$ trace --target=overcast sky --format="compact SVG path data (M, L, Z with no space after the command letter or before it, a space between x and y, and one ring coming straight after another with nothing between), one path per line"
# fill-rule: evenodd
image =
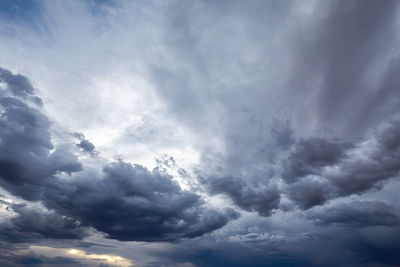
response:
M29 264L36 266L176 266L180 267L223 266L348 266L387 267L400 265L400 2L393 0L325 1L303 0L226 1L76 0L0 0L0 266L17 266Z

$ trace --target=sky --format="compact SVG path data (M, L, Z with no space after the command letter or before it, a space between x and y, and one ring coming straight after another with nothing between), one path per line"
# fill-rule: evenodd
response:
M86 0L0 0L0 266L65 266L214 267L298 266L391 267L400 266L400 178L400 1L390 0L278 0L179 0Z

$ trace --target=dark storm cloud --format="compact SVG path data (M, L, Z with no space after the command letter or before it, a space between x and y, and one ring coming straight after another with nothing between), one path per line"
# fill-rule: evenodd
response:
M265 134L268 138L260 138L260 147L251 151L250 155L240 153L240 149L233 143L228 142L229 156L223 164L225 169L219 166L216 172L206 176L200 175L199 180L205 186L208 193L229 196L237 207L250 212L254 211L263 216L268 217L278 208L281 200L280 192L275 184L269 180L275 173L273 165L280 154L290 148L295 141L294 133L288 121L282 121L274 120L269 131L265 130ZM243 142L245 147L242 149L247 150L246 145L253 145L254 139L248 142L244 141L239 138L237 142ZM231 173L226 175L225 171ZM269 139L272 141L265 141Z
M56 238L78 238L81 230L78 221L85 226L91 226L105 233L108 238L128 241L170 241L182 238L193 238L220 228L238 216L233 210L227 210L222 212L209 208L198 195L181 189L172 177L156 169L151 172L139 165L133 165L120 161L107 164L99 173L95 170L83 173L82 165L73 152L73 147L69 145L58 145L53 152L50 131L50 121L39 109L24 102L15 92L23 91L27 93L21 97L34 96L30 88L13 89L14 84L2 79L8 89L1 92L0 143L0 185L13 194L28 200L39 201L56 213L37 214L33 211L15 208L19 215L11 220L11 224L7 229L22 234L21 239L25 238L24 231L28 231L28 235L33 234ZM68 179L59 179L56 174L63 173L71 174L82 172ZM51 221L59 223L60 231L51 226ZM33 215L40 217L37 221L30 221ZM23 85L31 86L25 76ZM11 80L21 76L14 75Z
M346 150L352 147L352 144L343 142L342 140L336 139L326 139L318 137L298 141L289 156L283 161L282 168L283 169L282 178L287 182L291 182L308 175L314 174L318 174L323 167L337 164L340 161L345 159L345 154Z
M397 199L389 199L387 204L373 200L354 201L344 204L338 202L369 196L387 185L396 187L400 169L399 72L398 26L399 2L388 0L302 1L256 1L245 3L238 1L199 1L152 6L135 20L138 25L155 14L163 29L160 37L155 23L149 32L157 36L143 64L149 63L150 81L165 102L171 114L198 137L193 146L201 152L199 176L208 193L228 196L238 208L258 213L266 226L262 228L238 223L232 227L243 228L244 239L233 245L231 241L212 240L209 247L203 248L197 243L165 256L180 262L192 262L202 266L395 266L400 264L398 214L390 207ZM73 151L74 146L57 146L54 152L49 133L50 122L38 109L40 102L22 77L1 69L1 79L8 89L1 90L0 145L0 159L0 185L15 195L31 200L39 200L57 214L78 220L83 226L91 226L118 240L165 241L197 236L219 228L238 215L231 211L219 212L209 208L198 195L184 190L160 169L151 170L122 161L106 164L103 169L83 170ZM259 240L272 232L272 220L281 225L276 239ZM83 137L76 146L90 153L96 148ZM308 237L291 242L290 234L294 232ZM281 201L292 208L274 213ZM285 226L284 221L297 220L304 219L299 225ZM59 174L72 174L64 179L58 179Z
M76 145L82 149L84 151L92 155L94 155L98 153L95 151L95 147L93 143L86 139L84 135L82 133L78 133L76 132L72 134L74 137L78 138L80 142L77 144Z
M355 202L337 204L326 208L315 211L312 211L307 214L307 217L319 225L333 225L357 227L378 226L380 225L385 226L397 226L400 221L399 217L391 206L384 202L372 201L353 201Z
M32 254L22 255L15 255L12 259L14 263L18 266L23 265L33 266L50 265L61 265L74 266L84 264L78 260L72 259L71 258L56 256L58 257L48 257L41 255L36 254L34 253L30 253Z
M278 190L274 187L261 184L257 185L247 184L241 179L230 176L224 177L208 177L207 179L203 179L203 183L205 183L208 190L211 194L224 194L230 197L237 206L248 211L256 211L262 216L267 216L271 215L272 211L278 208L280 201L280 195Z
M327 178L338 188L340 195L345 195L362 192L371 188L379 188L385 180L398 176L400 169L400 144L397 139L400 134L400 122L396 119L385 126L374 134L369 143L360 145L364 149L360 151L358 156L356 155L349 159L338 165L339 169L331 174L327 174Z
M18 74L14 75L8 70L4 69L0 67L0 79L14 95L19 96L24 98L28 98L32 100L37 104L42 106L42 100L38 97L33 95L34 91L34 89L29 81L25 76Z
M0 238L4 241L15 243L38 241L44 239L81 239L88 235L87 234L86 228L79 225L78 220L59 215L54 212L47 212L41 211L36 208L29 207L25 204L12 204L8 207L17 214L8 221L2 222L0 225Z
M7 87L14 95L19 96L25 97L30 96L33 94L34 90L31 84L27 78L28 77L22 76L24 75L18 74L14 75L8 70L1 68L0 69L0 78L7 86Z
M19 255L14 253L2 254L2 259L0 259L0 265L9 267L25 266L23 265L32 266L56 266L60 265L65 266L74 266L84 264L78 260L72 259L71 258L56 256L58 257L47 257L39 254L31 253L23 255Z
M28 200L39 200L43 185L53 179L55 174L62 172L70 173L80 171L82 168L80 163L77 159L69 150L64 147L58 147L51 153L54 148L51 141L50 128L51 123L49 120L34 103L30 105L24 102L25 99L31 98L35 98L32 87L27 78L21 75L12 75L8 71L2 70L3 75L0 77L0 81L6 85L6 89L0 92L0 149L2 152L0 155L0 185L7 190Z
M230 220L237 217L236 213L232 211L221 213L214 210L205 208L202 201L198 195L180 189L179 185L168 175L155 171L151 172L139 165L133 165L120 161L105 166L103 171L104 177L94 181L92 177L81 177L73 183L68 183L46 193L44 197L47 206L79 220L86 225L90 225L103 232L110 238L126 241L134 240L139 241L170 241L185 237L191 238L210 232L223 226Z
M400 123L397 119L376 130L367 138L352 144L337 139L333 144L331 139L311 138L303 140L296 144L288 157L283 160L281 168L283 169L282 178L290 184L287 187L287 195L301 207L307 209L314 206L323 204L330 199L356 194L360 194L372 189L380 189L389 179L398 177L400 169L400 143L398 138L400 135Z
M334 172L327 175L328 179L340 190L340 194L343 195L362 192L368 189L381 186L381 183L390 178L397 177L400 170L400 144L395 137L400 135L400 122L396 120L384 127L374 135L370 143L364 144L362 145L363 149L359 155L349 159L340 164L338 172Z
M373 223L364 227L355 226L351 224L341 224L340 227L330 225L312 226L305 232L298 234L293 234L299 226L294 225L283 232L280 226L286 223L284 219L277 222L277 228L265 225L269 224L265 220L249 225L242 225L229 231L226 239L201 244L184 244L166 251L162 258L168 259L172 266L177 262L191 262L199 266L327 266L331 267L335 266L358 267L366 266L371 267L383 266L388 267L398 264L399 258L397 251L399 247L398 240L400 233L397 225L380 225L381 222ZM253 231L264 224L264 228L257 232L249 233L245 226L250 226ZM325 212L329 213L328 207ZM236 239L236 242L231 241Z
M398 112L399 93L396 89L398 84L397 29L398 1L348 1L314 2L298 4L294 1L273 2L254 1L246 6L234 1L224 5L203 2L179 5L180 12L168 8L168 20L167 49L173 57L179 59L179 64L157 65L153 69L155 84L176 118L190 127L206 141L211 133L221 136L224 151L214 156L208 147L204 149L202 158L205 168L222 167L225 175L248 180L255 176L268 180L270 170L269 165L275 156L288 147L280 147L270 132L272 118L289 118L299 141L282 166L278 166L285 182L295 182L303 177L313 175L326 179L327 188L316 189L320 184L310 181L302 188L317 191L319 196L311 197L304 206L312 206L313 202L322 204L329 198L363 192L376 186L379 181L389 178L375 168L376 175L367 176L364 168L346 158L349 151L359 144L355 139L365 138L368 131L395 117ZM339 164L342 171L339 176L322 173L325 168ZM283 143L293 142L293 135L282 134ZM301 15L302 5L309 14ZM273 63L268 64L260 59L268 59ZM296 198L308 198L306 193ZM211 24L201 18L208 17ZM257 58L251 57L253 50ZM239 182L247 188L246 182ZM218 176L210 172L210 177Z
M313 180L304 180L299 182L298 182L289 186L286 193L289 198L297 204L300 208L304 209L308 209L314 206L323 204L329 199L336 196L331 192L333 191L332 187L329 183L325 181Z
M91 153L94 151L95 147L91 142L85 139L83 140L81 140L79 144L76 145L81 148L85 151Z

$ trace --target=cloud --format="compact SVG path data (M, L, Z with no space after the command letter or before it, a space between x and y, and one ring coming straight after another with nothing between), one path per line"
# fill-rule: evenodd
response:
M281 167L282 169L282 178L287 182L293 182L300 178L305 176L319 173L323 167L334 165L338 163L346 158L346 151L351 148L353 144L344 142L343 140L337 139L328 139L321 137L312 137L307 139L298 141L294 146L288 157L284 159Z
M211 194L224 194L230 197L237 206L248 211L256 211L262 216L269 216L273 211L279 207L280 199L280 195L278 189L275 187L262 184L255 185L253 184L247 184L239 178L228 176L224 177L210 177L202 180Z
M310 138L306 141L302 140L295 144L289 156L282 161L282 177L289 184L287 187L287 195L304 209L324 204L327 200L354 194L360 194L372 189L380 189L387 180L398 176L400 170L399 165L400 161L400 145L397 140L397 137L400 133L400 121L394 120L375 131L368 137L355 143L351 143L341 140L336 140L333 144L330 139Z
M394 1L340 1L329 3L317 3L310 19L304 23L305 27L294 35L299 40L292 46L295 51L293 61L293 67L288 88L296 96L299 101L308 95L312 94L311 106L295 106L298 112L298 119L309 125L319 125L313 129L328 129L349 136L357 136L362 135L373 125L379 124L384 120L392 119L398 111L396 105L398 94L395 89L398 78L394 75L394 70L398 68L397 53L393 49L398 39L395 34L398 16L398 3ZM307 115L306 110L311 110L310 122L300 116ZM309 38L301 35L313 31L313 36Z
M307 218L311 219L318 225L335 225L351 227L357 227L380 226L378 225L387 226L398 226L400 219L393 208L393 207L383 202L373 201L354 201L349 203L344 203L333 205L317 211L312 211L307 214Z
M89 225L103 232L110 238L126 241L170 241L185 237L190 238L202 235L224 226L229 221L237 216L234 212L221 213L205 207L203 202L197 194L181 190L178 184L168 175L160 173L155 170L151 172L139 165L132 165L123 161L119 161L105 166L103 170L103 177L98 178L90 177L81 177L72 183L66 183L44 194L44 200L47 206L62 213L78 219L85 225Z
M81 140L79 144L76 145L81 148L85 151L91 153L94 151L95 147L91 142L85 139Z
M29 104L30 98L37 99L34 93L31 85L26 77L21 75L14 75L2 69L2 73L6 73L6 76L2 75L0 81L5 84L5 89L0 90L0 148L2 152L0 156L0 185L14 194L21 196L28 200L39 200L43 185L51 181L57 173L63 172L70 173L80 171L82 168L81 164L70 150L66 146L58 147L52 152L54 147L51 141L51 137L50 130L51 122L36 103Z
M399 186L399 60L398 45L399 3L395 1L313 1L204 1L163 3L159 1L73 2L41 1L31 5L5 4L0 12L1 66L29 75L32 85L26 77L4 69L0 70L0 187L26 200L40 201L55 214L76 220L83 227L94 227L107 237L122 240L144 240L153 262L185 262L210 266L255 266L265 264L284 266L390 266L399 265L396 192ZM155 248L168 250L172 242L155 243L178 240L186 246L153 260ZM159 162L160 168L153 169L153 158L165 154L173 157L177 166ZM126 249L126 255L133 255L135 243L106 240ZM223 206L244 210L240 219L227 223L239 215ZM70 131L86 133L76 140L71 140ZM36 86L40 87L43 101L36 96ZM182 177L168 175L179 168ZM177 182L186 181L183 190ZM124 158L112 162L106 158Z
M0 170L1 186L13 194L28 200L41 201L44 205L62 216L68 216L66 223L74 224L76 219L84 226L91 226L105 233L108 238L129 241L171 241L183 238L193 238L213 231L224 226L232 219L237 218L237 214L231 210L222 212L207 207L203 200L196 194L182 190L172 177L155 169L151 172L144 167L127 163L121 160L113 163L107 163L102 170L83 172L82 164L74 153L70 145L60 145L53 150L50 132L50 120L37 108L31 107L13 94L12 85L3 80L6 84L8 90L3 93L0 102L3 108L1 116L0 149L5 152L0 155ZM26 220L25 215L20 209L20 215L12 220L14 231L21 231ZM47 224L52 219L62 221L58 215L47 214L50 218L43 218L42 225L51 229ZM61 173L80 173L68 179L61 179L57 176ZM36 232L44 231L38 228L31 231ZM54 230L54 238L59 233ZM4 96L11 90L11 95Z
M25 98L29 97L30 95L31 97L34 92L34 90L31 84L28 79L24 76L19 74L14 75L8 70L1 68L0 69L0 75L2 82L6 83L7 89L11 91L13 95L18 96Z
M324 204L328 200L332 198L337 197L333 192L332 186L326 181L313 180L305 180L301 181L289 186L286 193L288 197L303 209L308 209L314 206Z
M44 239L81 239L88 235L86 228L80 225L80 224L77 220L60 215L54 212L41 211L36 208L29 207L25 204L12 204L9 208L17 214L8 221L1 223L1 227L0 236L3 241L14 242L19 243L37 241Z
M132 261L123 257L111 254L98 254L78 249L70 248L57 248L46 246L30 246L27 248L22 250L16 255L9 256L7 264L13 266L12 263L18 266L23 265L56 265L73 266L77 265L92 266L119 266L123 267L128 266L134 266Z
M91 155L95 155L99 153L96 150L95 152L95 147L93 143L86 139L84 135L82 133L78 133L76 132L72 134L74 137L78 138L80 142L76 144L76 146L81 148L84 151L90 154Z

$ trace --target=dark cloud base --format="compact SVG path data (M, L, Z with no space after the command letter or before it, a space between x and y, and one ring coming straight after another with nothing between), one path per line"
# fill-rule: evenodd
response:
M27 77L0 68L0 187L21 200L20 204L1 201L15 216L0 223L0 251L6 264L74 264L63 258L51 259L38 255L12 257L14 251L21 246L43 240L79 240L88 236L92 227L108 238L123 241L167 242L179 246L155 254L163 262L153 262L149 267L187 262L202 266L400 266L398 197L378 195L379 191L397 185L400 169L400 114L398 37L399 2L388 0L348 0L342 1L317 2L303 7L295 1L254 1L245 4L240 1L204 1L170 4L162 7L164 35L159 39L166 43L163 49L169 56L163 62L151 62L147 66L156 91L168 107L168 114L198 135L206 143L213 134L222 140L223 152L206 144L201 153L201 162L195 171L199 184L195 191L183 190L175 180L161 168L150 169L121 160L88 167L82 159L86 156L95 163L100 154L93 143L80 133L73 133L74 141L55 145L51 132L52 123L42 110L43 103ZM232 209L219 210L212 208L198 192L227 199ZM10 12L18 20L45 12L41 5L35 6L35 12ZM257 216L260 226L238 220L240 212L243 217ZM287 226L283 220L301 221ZM119 4L114 2L109 7L118 8ZM182 169L182 173L190 178L188 172ZM169 57L180 62L169 62Z
M28 241L33 238L79 239L85 236L84 226L93 227L102 232L109 238L125 241L172 241L184 238L193 238L213 231L223 226L231 220L239 216L232 209L221 212L207 207L199 196L191 192L182 190L172 177L155 169L150 171L141 166L120 161L106 164L100 172L82 173L83 167L70 145L61 145L55 148L51 141L50 127L51 123L41 110L31 85L25 76L11 74L8 70L0 69L1 79L6 88L0 91L1 114L0 119L0 186L14 195L29 201L39 201L53 212L49 213L39 213L26 207L10 206L19 215L11 219L10 223L3 226L2 236L9 241ZM94 152L94 146L82 136L78 136L82 141L77 145L88 153ZM63 173L75 176L67 179L60 179L58 175Z
M25 243L48 239L66 240L71 239L82 239L88 235L88 226L104 233L107 238L123 241L173 241L201 236L224 226L231 220L239 217L232 209L222 212L208 208L201 198L194 193L182 190L172 178L160 169L149 170L139 165L133 165L122 160L107 164L99 171L84 172L84 167L77 157L72 146L66 145L52 146L50 130L51 123L41 111L41 100L36 96L27 78L1 69L2 81L6 86L0 93L1 114L0 149L5 152L0 155L0 186L14 195L28 201L40 201L49 211L40 211L25 204L2 203L18 215L1 224L0 235L2 242ZM232 176L216 176L199 179L211 194L227 194L238 208L267 217L278 210L282 193L302 209L308 209L336 198L359 193L378 187L380 183L397 175L399 170L400 123L394 120L368 138L354 143L344 140L319 137L304 139L295 139L292 131L284 144L278 143L283 152L274 155L278 168L276 173L280 175L287 186L283 191L266 183L250 183ZM357 228L359 240L337 240L332 244L316 232L319 241L309 241L312 245L336 246L344 244L361 255L368 253L370 261L396 264L395 247L367 243L362 235L381 234L393 231L394 236L398 235L399 218L394 209L386 203L366 201L338 205L325 209L311 210L306 217L318 227L336 226L340 234L347 233L347 228ZM215 248L217 252L207 249L190 248L186 259L201 266L297 266L328 265L335 260L329 257L315 261L304 256L302 251L293 250L290 244L281 244L275 249L276 253L268 256L256 253L253 261L248 260L252 250L242 253L240 248L231 247L227 244L229 249ZM29 257L14 259L15 264L63 262L65 259L46 259L41 256ZM95 146L82 135L75 133L80 142L77 147L94 156ZM236 261L226 259L231 252L238 249ZM369 149L361 159L357 158L364 147ZM60 179L59 174L70 174L69 179ZM334 166L336 173L328 172ZM363 234L361 228L369 229ZM279 135L282 129L274 132Z

